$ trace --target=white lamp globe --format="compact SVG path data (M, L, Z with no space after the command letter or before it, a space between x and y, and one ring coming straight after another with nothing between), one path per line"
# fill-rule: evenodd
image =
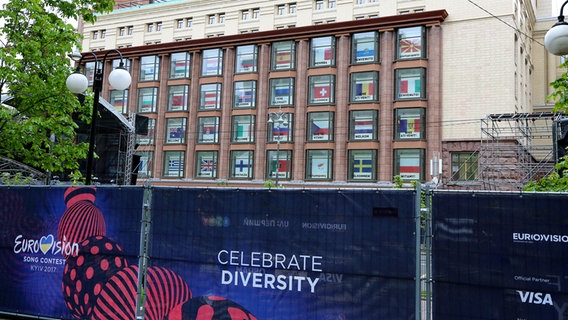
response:
M560 23L554 25L546 34L544 38L544 43L546 50L555 55L560 56L568 54L568 24L558 22Z
M88 80L85 75L81 74L82 73L75 72L68 76L66 80L66 85L69 90L73 93L77 94L85 92L88 86Z
M119 90L124 90L128 88L130 86L131 82L131 76L127 70L119 67L119 68L114 69L109 75L108 79L110 84L114 89Z

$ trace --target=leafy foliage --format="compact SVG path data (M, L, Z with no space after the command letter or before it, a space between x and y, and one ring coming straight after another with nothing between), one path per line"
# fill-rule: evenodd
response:
M55 172L78 169L78 159L86 158L87 148L86 144L77 144L75 140L77 125L73 119L73 114L84 120L88 119L92 105L81 106L77 98L66 88L65 81L71 71L70 62L67 56L80 42L81 36L67 20L76 20L80 18L87 22L94 22L96 12L107 12L113 9L114 0L11 0L6 5L4 10L0 10L0 19L4 19L4 25L0 29L0 89L3 94L7 93L13 98L9 103L10 107L0 107L0 155L17 160L40 170Z
M565 156L560 159L560 162L556 164L556 168L559 172L563 173L562 176L557 172L554 172L544 177L537 181L532 181L526 184L523 189L526 191L537 191L568 192L568 156Z

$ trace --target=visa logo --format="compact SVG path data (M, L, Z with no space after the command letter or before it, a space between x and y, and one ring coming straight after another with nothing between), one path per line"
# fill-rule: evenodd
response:
M545 294L540 292L536 292L524 291L517 290L517 291L522 302L525 303L539 304L544 305L544 304L553 305L553 302L550 294Z

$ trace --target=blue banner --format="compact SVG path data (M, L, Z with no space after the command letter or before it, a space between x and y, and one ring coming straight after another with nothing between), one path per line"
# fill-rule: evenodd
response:
M359 190L275 190L153 188L150 264L149 270L166 267L184 280L193 296L177 312L185 319L194 319L200 316L231 316L236 319L409 319L414 317L415 271L415 195L413 191L397 190L381 191ZM169 295L176 296L175 292L184 291L175 289ZM152 287L159 288L158 281Z
M143 189L134 187L121 188L51 187L0 187L0 219L2 226L0 233L0 305L0 312L28 315L44 318L72 319L77 318L91 318L96 310L103 310L97 303L97 297L108 290L107 285L114 274L128 265L138 265L139 239Z
M434 319L565 319L568 315L568 218L564 211L568 206L568 196L555 194L521 193L466 193L436 192L433 197L433 225Z

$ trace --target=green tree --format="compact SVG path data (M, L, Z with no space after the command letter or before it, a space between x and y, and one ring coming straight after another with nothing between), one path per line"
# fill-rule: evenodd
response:
M531 181L525 185L523 189L526 191L543 191L564 192L568 192L568 157L565 156L558 160L560 161L554 166L562 175L557 172L553 172L537 181ZM555 102L554 112L568 113L568 63L567 59L560 67L565 68L567 72L565 72L557 79L550 84L555 89L547 98Z
M78 160L86 157L87 147L85 143L77 144L75 140L77 125L73 119L73 114L82 120L90 121L89 117L92 104L81 106L77 98L66 88L65 81L71 70L70 61L67 55L80 43L81 37L73 25L67 22L81 19L86 22L95 22L95 12L110 12L115 0L10 0L0 12L0 17L4 22L0 29L0 90L13 98L10 103L10 107L0 107L0 156L17 160L43 171L60 172L65 170L78 171Z

